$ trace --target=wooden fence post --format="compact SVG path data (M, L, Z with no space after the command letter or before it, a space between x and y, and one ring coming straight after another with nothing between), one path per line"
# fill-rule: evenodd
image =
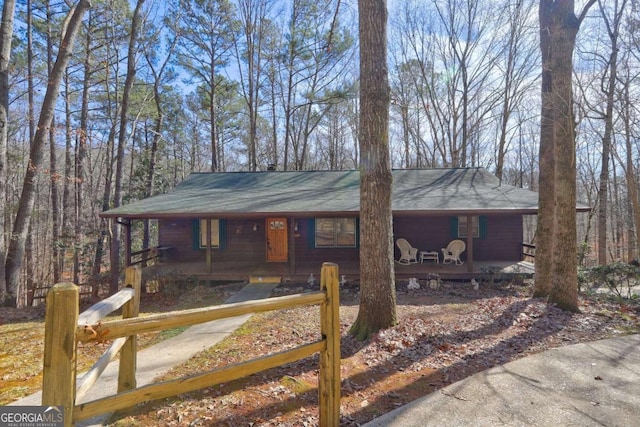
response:
M74 283L60 283L53 286L49 292L46 299L44 352L42 398L42 406L64 406L64 426L69 427L73 425L72 415L75 402L77 343L75 334L77 328L79 312L79 289Z
M137 347L137 335L135 334L127 337L126 341L121 350L118 381L118 393L136 388ZM125 287L134 288L134 293L133 298L126 303L122 308L122 319L138 317L140 306L140 299L142 275L142 269L139 265L127 267L125 271Z
M341 337L339 315L339 294L338 265L331 263L323 263L321 273L321 289L327 292L327 298L320 306L321 326L322 339L326 339L326 350L320 353L319 380L319 423L321 427L338 427L340 423L340 389L341 385L340 368L341 357L340 348Z

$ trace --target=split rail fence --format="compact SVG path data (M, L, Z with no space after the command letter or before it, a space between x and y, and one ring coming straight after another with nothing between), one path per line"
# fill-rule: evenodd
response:
M50 406L64 406L65 426L71 426L82 420L134 406L142 402L174 396L231 381L308 357L319 352L319 421L321 426L339 426L340 390L340 343L338 265L324 262L321 269L320 291L252 301L150 315L139 318L141 279L141 266L128 267L125 274L125 287L114 295L96 304L83 313L79 314L79 289L72 283L55 284L47 296L46 309L42 404ZM288 350L182 378L136 387L137 334L188 326L246 314L291 308L309 305L320 305L321 339ZM80 404L77 403L96 382L108 364L120 353L117 394ZM91 368L76 382L77 367L76 360L78 343L113 340L112 344ZM103 321L106 316L122 307L122 319Z

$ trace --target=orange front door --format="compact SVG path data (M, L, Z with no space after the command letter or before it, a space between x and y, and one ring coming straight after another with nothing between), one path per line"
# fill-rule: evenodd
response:
M287 218L269 218L266 220L267 246L267 262L286 262L288 259L288 243L287 222Z

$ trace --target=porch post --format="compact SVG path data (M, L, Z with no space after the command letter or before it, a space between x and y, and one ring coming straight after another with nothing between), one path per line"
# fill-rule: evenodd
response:
M211 219L207 218L205 221L205 233L206 259L207 269L208 273L212 273L212 260L211 237Z
M293 217L289 219L290 224L289 225L289 255L288 253L289 259L289 268L290 274L296 274L296 255L295 240L296 228L297 218Z
M466 244L467 248L467 271L472 274L473 270L473 225L472 221L473 219L473 215L467 215L467 231L466 229L467 236L467 240ZM479 228L479 223L478 226Z
M125 228L125 267L131 266L132 259L131 250L132 245L131 226L131 220L125 219L120 222Z

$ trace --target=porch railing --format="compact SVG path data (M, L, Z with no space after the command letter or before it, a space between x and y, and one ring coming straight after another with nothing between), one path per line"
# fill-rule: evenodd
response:
M534 244L524 243L523 241L522 246L522 261L525 261L533 263L535 262L535 255L536 245Z
M171 247L156 246L154 247L144 248L144 249L137 251L131 253L131 259L129 265L136 265L141 264L145 267L147 262L154 261L161 261L167 257L167 253L171 250Z

